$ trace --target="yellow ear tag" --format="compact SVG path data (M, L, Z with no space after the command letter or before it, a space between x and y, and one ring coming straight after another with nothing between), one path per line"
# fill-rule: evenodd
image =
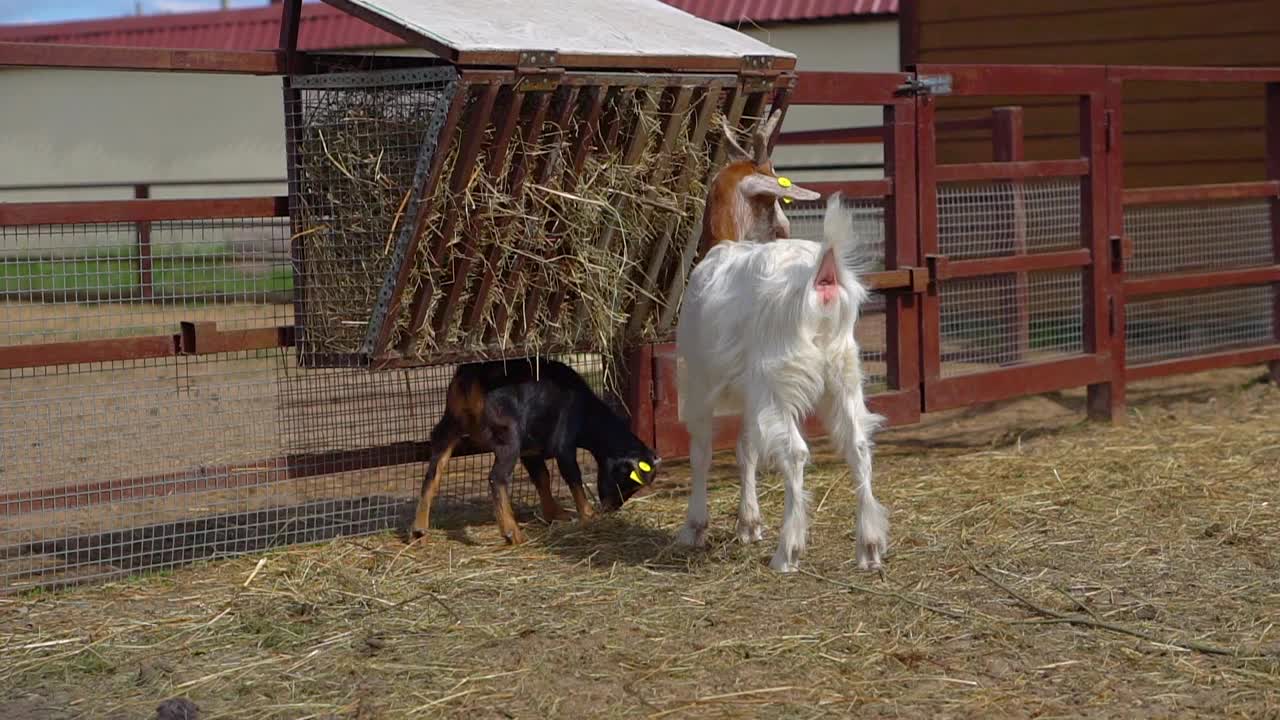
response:
M785 204L791 204L793 200L789 197L783 197L781 201Z
M779 185L784 188L788 188L792 186L792 183L789 178L782 176L777 177L777 181Z
M640 470L646 473L652 472L652 466L648 464L648 463L644 461L640 461L638 464Z
M634 469L630 474L630 479L638 484L644 484L639 475Z

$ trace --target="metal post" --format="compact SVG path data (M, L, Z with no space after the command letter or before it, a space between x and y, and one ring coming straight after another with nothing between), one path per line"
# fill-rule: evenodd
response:
M140 295L143 299L150 299L154 297L153 278L153 266L151 242L151 222L143 221L135 224L139 279ZM134 188L134 199L146 199L150 197L150 186L146 184L136 184Z

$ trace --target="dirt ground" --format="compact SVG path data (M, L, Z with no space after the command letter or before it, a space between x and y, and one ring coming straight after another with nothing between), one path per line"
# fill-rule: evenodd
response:
M709 550L688 552L671 544L686 504L687 469L672 463L651 494L587 528L522 517L532 542L517 548L502 547L486 508L454 516L410 548L393 532L235 558L104 585L0 597L0 718L143 718L165 697L189 697L207 718L596 717L1280 717L1280 393L1254 368L1181 378L1132 391L1130 421L1121 428L1084 422L1078 391L932 417L922 425L882 433L876 459L878 496L893 511L892 551L883 576L857 572L851 535L854 502L846 469L820 446L808 475L813 522L803 573L781 577L768 571L783 498L776 477L763 479L760 498L769 532L763 544L743 548L732 539L737 492L731 455L718 456L711 496L713 523Z

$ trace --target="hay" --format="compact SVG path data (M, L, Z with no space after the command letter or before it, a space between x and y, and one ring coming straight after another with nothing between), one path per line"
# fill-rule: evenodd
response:
M472 96L461 127L445 154L438 180L426 202L429 216L392 328L392 345L410 359L547 353L589 346L607 354L629 341L655 338L654 320L664 307L660 289L679 261L678 251L654 258L656 244L668 231L680 249L703 200L710 162L705 138L694 139L695 102L677 120L678 132L668 152L660 152L661 134L669 114L640 112L648 104L657 104L659 88L640 88L617 94L605 114L616 113L627 132L642 135L644 150L634 162L624 163L621 147L606 147L598 132L580 173L574 176L570 164L579 139L586 134L581 111L571 114L569 127L561 130L550 117L528 143L521 128L510 140L499 171L488 175L483 154L457 192L452 191L460 148L469 133L478 131L471 117L476 101ZM394 231L401 221L415 157L407 151L388 157L376 131L363 133L365 115L376 112L360 93L342 94L315 112L303 141L306 187L323 190L323 198L306 203L299 223L307 244L308 339L320 350L356 353L388 263ZM645 298L651 316L627 338L628 318L638 298ZM529 170L518 198L508 182L517 161ZM412 327L414 299L422 295L427 306L422 327ZM440 316L446 291L458 295L447 324ZM497 278L485 299L477 295L486 273ZM486 149L496 139L493 123L485 125ZM343 142L320 134L331 127ZM645 278L652 266L659 271L651 283ZM469 271L460 278L452 275L464 266Z
M503 547L486 508L454 517L412 548L385 535L236 559L98 588L0 598L0 694L9 709L57 707L90 717L145 717L164 697L187 696L214 718L560 717L1075 716L1264 716L1274 711L1280 670L1280 495L1280 390L1252 383L1253 370L1176 380L1156 396L1132 387L1130 425L1118 428L1080 422L1084 397L1078 392L1019 401L988 415L960 411L882 435L877 459L878 495L896 514L892 554L884 578L856 573L851 535L854 500L846 470L820 445L806 483L813 496L813 529L802 575L780 578L766 569L773 542L743 549L732 539L737 497L731 453L718 457L711 492L713 522L708 550L694 553L671 545L684 513L686 472L673 467L653 493L593 527L544 526L526 514L527 547ZM783 502L776 477L761 482L761 503L772 542Z

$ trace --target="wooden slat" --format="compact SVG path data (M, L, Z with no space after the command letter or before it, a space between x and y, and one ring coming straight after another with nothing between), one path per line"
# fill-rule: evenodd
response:
M948 260L939 264L936 279L949 280L1008 273L1030 272L1081 267L1091 264L1092 256L1090 250L1086 248L1079 249L1032 254L964 260Z
M19 42L0 42L0 66L47 67L174 72L220 73L258 75L279 75L285 71L283 54L276 51L189 50Z
M887 197L893 194L893 182L891 178L884 179L853 181L835 181L807 182L802 185L806 188L825 196L840 192L847 198L873 199Z
M1124 282L1125 298L1136 298L1149 296L1238 286L1259 285L1280 281L1280 264L1270 266L1205 272L1183 273L1128 279Z
M1263 347L1237 350L1231 350L1188 358L1183 358L1131 366L1126 369L1126 381L1135 382L1178 374L1187 374L1222 368L1273 362L1280 360L1280 344L1272 344Z
M1065 388L1084 386L1101 382L1109 376L1109 357L1096 355L1087 355L1069 359L1031 363L1007 368L948 377L925 383L925 411L932 412L1048 392Z
M1128 189L1123 192L1123 202L1124 206L1189 203L1280 197L1280 181L1272 181L1231 183L1139 188Z
M892 103L899 88L910 79L907 74L895 73L865 73L806 71L798 74L796 86L790 97L791 105L880 105Z
M1076 177L1088 174L1090 165L1089 160L1084 158L1079 159L1011 162L996 162L938 165L935 169L937 182L946 182L1009 179L1037 179L1055 177Z
M945 75L950 77L954 95L1082 95L1100 90L1105 79L1105 68L1079 65L1044 65L1008 64L999 66L933 62L917 66L918 73L926 75ZM1010 60L1009 63L1036 62L1023 60Z

